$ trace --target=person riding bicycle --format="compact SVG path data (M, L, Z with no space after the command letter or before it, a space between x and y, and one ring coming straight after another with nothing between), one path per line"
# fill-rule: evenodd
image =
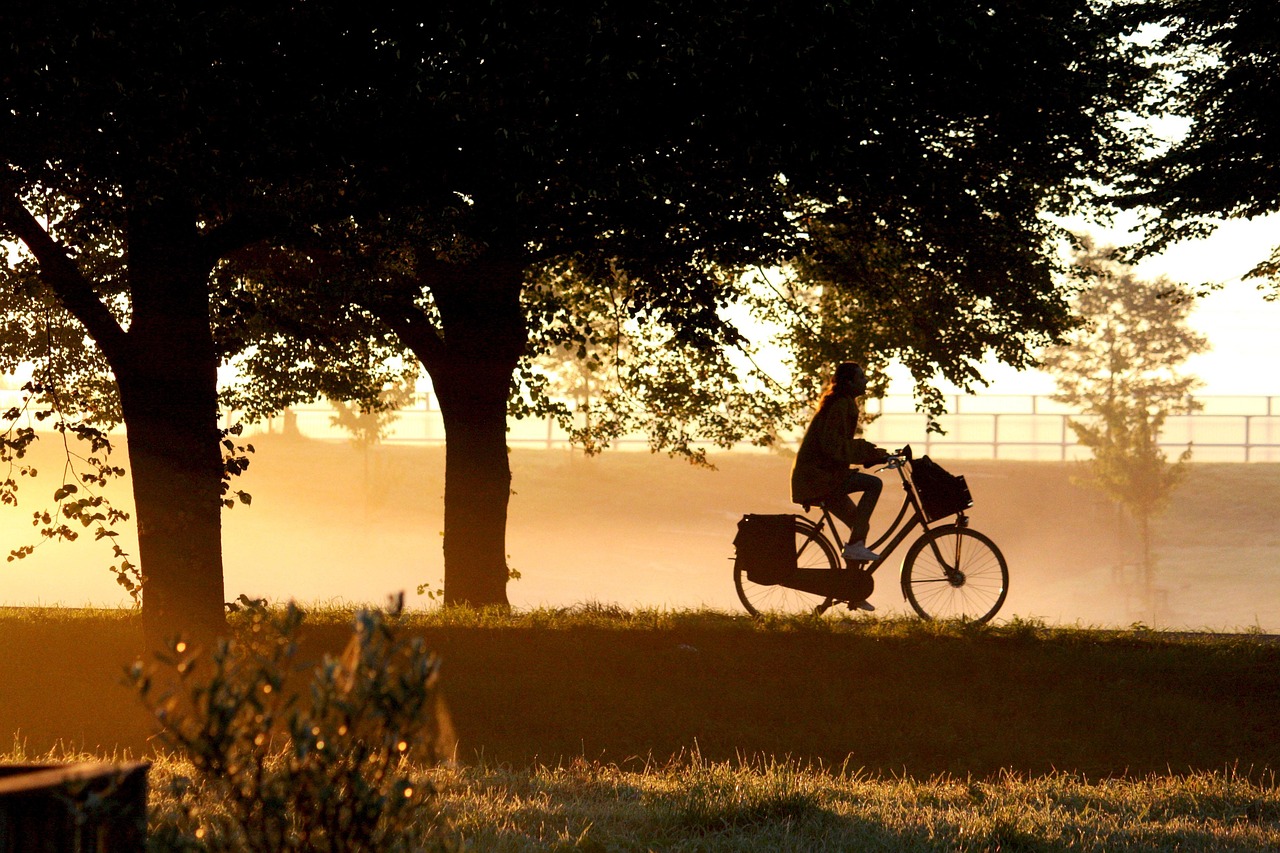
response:
M794 503L805 505L823 504L850 528L849 540L842 553L848 561L871 561L880 557L866 546L871 516L882 490L882 481L874 475L852 470L851 466L871 467L888 461L889 454L871 442L856 437L859 415L857 398L866 393L867 378L861 364L845 362L838 365L819 402L818 410L807 428L792 468L791 477L791 496ZM862 493L856 506L848 495Z

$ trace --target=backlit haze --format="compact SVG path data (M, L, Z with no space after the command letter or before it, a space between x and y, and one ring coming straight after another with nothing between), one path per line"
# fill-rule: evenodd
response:
M1224 489L1211 496L1177 496L1157 547L1161 609L1153 614L1125 598L1124 575L1131 553L1111 511L1092 493L1069 482L1080 471L1071 463L994 462L974 457L948 462L949 469L967 476L976 499L971 522L1001 545L1011 565L1010 595L1000 617L1037 617L1056 623L1127 625L1137 620L1179 627L1280 631L1280 539L1270 534L1280 471L1274 463L1199 465L1183 490ZM731 577L732 538L743 512L788 512L786 458L755 452L716 455L717 471L698 470L631 444L593 460L560 448L545 449L546 426L518 423L512 433L513 488L507 549L511 566L523 575L508 588L515 606L569 606L587 601L671 608L710 607L739 612ZM443 449L437 444L395 442L363 451L329 430L322 406L301 420L307 440L281 437L279 421L251 429L258 451L238 487L253 494L253 505L225 512L226 594L305 602L376 603L403 589L411 606L433 606L430 597L415 595L419 583L438 589L442 577ZM1191 282L1222 282L1225 287L1202 298L1191 320L1213 347L1186 367L1205 381L1199 396L1280 397L1280 305L1238 278L1280 242L1280 224L1271 219L1228 223L1209 239L1179 245L1141 264L1140 273ZM74 544L44 544L30 557L0 567L0 605L127 605L108 570L110 551L86 536ZM37 540L30 516L57 485L60 449L48 435L38 449L41 477L21 484L20 506L0 508L5 550ZM1052 378L992 365L985 395L1052 394ZM904 611L892 564L880 573L872 600L882 614ZM399 437L439 439L438 412L402 421ZM883 528L901 500L894 474L888 482L872 529ZM1239 490L1225 469L1244 471L1251 487ZM128 528L121 541L136 554L136 541ZM127 507L128 490L115 487L113 497ZM892 393L909 394L909 382L896 382ZM1205 507L1221 507L1221 518L1207 519ZM1197 523L1214 524L1211 535L1194 530Z

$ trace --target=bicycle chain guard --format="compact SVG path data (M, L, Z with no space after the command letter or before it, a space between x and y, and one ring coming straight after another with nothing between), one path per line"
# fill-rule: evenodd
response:
M872 574L862 569L851 567L834 571L827 569L797 569L789 575L782 585L791 588L839 601L855 603L865 601L874 591L874 582Z

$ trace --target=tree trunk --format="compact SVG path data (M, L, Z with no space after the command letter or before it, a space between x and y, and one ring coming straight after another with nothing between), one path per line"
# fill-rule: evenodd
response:
M1145 511L1140 513L1140 531L1142 552L1143 593L1145 602L1151 614L1153 625L1156 621L1156 606L1154 580L1154 561L1152 551L1150 513Z
M197 226L197 213L189 203L168 201L162 192L128 206L124 240L130 315L127 328L115 317L88 274L7 188L0 187L0 222L15 232L40 263L40 275L66 309L82 323L113 370L119 390L135 496L145 642L154 649L178 633L200 642L225 631L220 525L222 461L218 442L217 375L219 356L211 328L209 278L217 254Z
M220 517L220 458L208 411L192 383L175 376L159 376L153 375L120 380L134 495L141 570L143 574L142 620L148 648L156 648L177 634L204 643L225 629Z
M444 603L478 606L508 606L505 536L511 477L506 439L506 415L513 374L528 339L520 298L524 274L523 264L515 260L481 259L460 265L434 262L420 272L423 285L430 289L440 314L440 330L434 329L419 309L403 309L397 318L389 312L381 313L428 369L440 407L446 435L446 472L444 527Z
M506 434L506 404L514 365L495 363L470 365L450 359L450 365L432 374L441 409L446 437L445 505L444 514L445 604L508 605L506 589L509 572L506 562L505 536L511 479Z
M119 386L134 492L143 588L142 612L145 640L152 649L178 634L202 644L226 630L220 524L222 460L218 442L217 375L218 358L210 323L207 281L211 266L199 256L194 220L168 209L131 217L129 228L129 272L132 312L125 357L112 365Z

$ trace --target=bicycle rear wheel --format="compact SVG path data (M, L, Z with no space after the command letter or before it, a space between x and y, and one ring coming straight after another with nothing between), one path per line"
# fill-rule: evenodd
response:
M768 613L787 615L812 614L830 603L829 598L780 585L763 585L752 582L741 568L735 565L734 581L739 599L750 614L759 616ZM798 569L826 569L834 571L840 568L839 558L831 542L820 533L815 523L803 516L795 516L795 537Z
M905 558L901 579L903 595L919 616L925 619L957 619L975 623L984 623L993 617L1003 604L1008 590L1008 570L1005 558L989 537L968 528L950 525L930 530L914 542Z

